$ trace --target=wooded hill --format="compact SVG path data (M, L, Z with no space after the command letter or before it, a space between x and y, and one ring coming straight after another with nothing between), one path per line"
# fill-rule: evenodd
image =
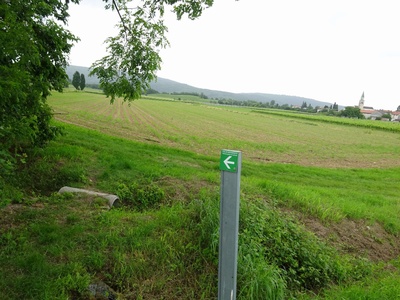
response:
M195 87L190 85L159 77L158 77L157 81L150 83L151 88L161 93L192 93L203 94L211 99L229 99L241 101L251 100L259 102L270 102L274 100L276 104L282 105L284 104L301 106L303 102L310 104L314 107L317 106L323 107L326 105L330 106L334 103L320 101L313 99L295 96L261 93L234 93L207 89ZM95 77L89 77L89 68L86 67L70 65L66 69L68 77L72 79L73 74L77 71L85 76L86 82L87 85L98 84L99 80Z

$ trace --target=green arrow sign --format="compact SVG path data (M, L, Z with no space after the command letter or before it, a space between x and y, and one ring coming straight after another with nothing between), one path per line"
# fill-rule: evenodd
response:
M218 300L236 300L237 278L238 235L239 221L240 191L240 177L242 161L242 151L222 150L220 159L221 179L220 224L219 254L218 287Z
M239 151L227 150L221 150L220 163L220 170L223 171L233 172L237 172L238 159Z

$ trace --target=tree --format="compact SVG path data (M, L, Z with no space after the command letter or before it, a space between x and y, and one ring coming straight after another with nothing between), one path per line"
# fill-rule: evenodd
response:
M118 36L106 39L108 55L92 64L90 75L95 75L99 78L100 86L112 103L116 97L122 97L127 101L138 99L143 92L149 88L149 82L156 79L156 71L160 68L161 60L159 54L159 50L169 45L169 43L165 36L167 28L164 24L163 17L166 6L171 5L178 19L181 19L185 14L191 19L195 19L201 15L204 9L212 6L214 0L147 0L143 1L141 6L136 6L133 10L129 0L103 0L106 4L106 8L116 10L120 17L119 30Z
M80 77L80 82L79 86L80 90L84 90L84 89L86 85L85 81L85 77L84 74L81 74Z
M346 108L342 111L341 111L339 115L345 117L352 118L365 119L365 117L361 112L359 107L355 107L349 106L348 107L344 107Z
M0 176L4 166L14 159L16 154L30 147L43 146L61 131L50 124L52 112L46 101L51 90L62 91L68 78L65 71L68 55L75 41L80 40L64 27L67 23L69 2L79 4L80 0L1 0L0 5L0 170ZM96 74L100 80L100 84L107 96L111 96L111 102L117 97L122 97L126 100L138 99L151 80L156 78L155 72L159 69L161 60L158 54L159 49L167 46L168 42L164 35L167 29L163 22L164 10L170 5L179 20L185 15L192 19L199 17L205 9L213 4L213 0L142 0L139 5L129 5L130 0L103 0L106 9L111 9L120 15L119 35L107 39L109 55L94 63L91 74Z
M0 6L0 181L6 170L11 170L18 158L30 149L43 146L59 134L61 129L50 125L52 111L46 101L51 90L62 91L68 79L66 73L67 59L74 42L80 40L64 27L67 23L69 3L79 4L80 0L1 0ZM130 0L102 0L105 4L105 9L112 9L120 16L119 35L106 39L108 55L93 64L91 74L97 75L100 80L100 86L113 103L116 96L130 101L139 98L149 85L156 77L155 73L160 67L161 60L158 51L169 44L164 34L167 29L163 22L164 10L170 5L179 20L185 15L192 19L199 17L205 9L213 4L213 0L144 0L139 2Z
M46 101L51 90L62 91L68 77L64 71L67 64L67 55L70 51L73 43L78 40L72 33L62 27L66 23L68 15L67 11L68 5L58 0L37 1L27 0L2 0L0 4L0 131L0 179L4 164L11 165L23 149L44 145L58 134L60 130L50 125L52 112ZM79 0L71 0L72 3Z
M397 108L397 111L400 111L400 104Z
M80 86L81 77L79 72L77 70L73 75L72 81L72 85L76 88L75 89L79 90Z
M390 113L385 113L380 117L383 119L389 119L387 120L391 121L391 117L392 118Z

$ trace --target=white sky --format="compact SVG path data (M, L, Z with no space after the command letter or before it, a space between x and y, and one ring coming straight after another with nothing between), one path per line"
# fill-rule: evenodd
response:
M365 106L395 110L400 103L400 44L400 1L396 0L273 0L215 0L214 4L196 21L186 20L177 21L170 15L166 23L169 29L168 38L172 46L159 52L163 60L162 69L158 72L158 76L198 87L233 92L255 92L301 96L343 105L357 105L362 93L365 92ZM114 25L118 20L116 12L105 11L102 0L83 0L79 6L71 6L69 29L82 40L71 50L70 65L88 66L105 54L104 40L115 33Z

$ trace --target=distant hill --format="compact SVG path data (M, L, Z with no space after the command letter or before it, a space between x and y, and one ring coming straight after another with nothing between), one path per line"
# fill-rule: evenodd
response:
M151 82L151 88L162 93L187 92L202 93L209 98L220 99L230 99L242 101L247 100L252 100L262 102L269 102L273 100L280 105L286 104L291 105L297 105L301 106L304 101L308 104L310 104L315 107L316 106L323 106L327 105L329 106L333 103L323 102L313 99L296 96L281 95L277 94L257 93L234 93L222 91L212 90L194 87L189 85L162 78L159 77L156 82Z
M164 78L158 77L157 81L150 83L151 88L161 93L181 93L179 92L205 94L208 98L219 99L230 99L242 101L247 100L252 100L260 102L270 102L273 100L280 105L286 104L291 105L300 105L304 102L313 106L313 107L318 106L333 105L329 102L325 102L303 97L274 94L260 93L235 93L206 89L195 87ZM86 67L70 65L66 70L68 76L71 80L74 74L77 70L80 74L84 74L86 80L86 84L98 84L99 82L98 77L89 77L89 68Z

